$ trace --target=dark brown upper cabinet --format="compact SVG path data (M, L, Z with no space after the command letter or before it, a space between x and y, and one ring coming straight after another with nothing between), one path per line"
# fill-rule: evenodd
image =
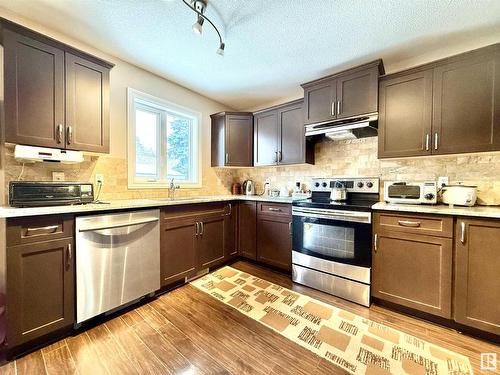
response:
M64 147L64 136L63 132L64 120L64 51L5 29L3 33L5 94L5 137L7 142L41 146L46 147Z
M105 153L109 152L109 74L112 64L6 20L0 19L4 49L5 103L5 139L7 143Z
M461 61L453 61L434 69L433 86L433 122L434 144L433 153L442 154L500 150L500 44L496 52L478 56L467 56Z
M384 80L380 82L379 97L380 104L379 109L379 123L385 126L379 126L378 140L379 144L379 158L388 157L431 155L432 88L432 70L425 70L416 73Z
M247 167L253 165L253 118L252 113L246 112L221 112L211 115L211 130L212 138L211 161L212 167L230 166Z
M65 59L66 73L66 145L68 149L107 153L109 153L109 69L72 54L66 53Z
M254 166L283 165L307 163L314 163L314 145L310 144L306 141L303 120L303 100L301 99L254 113Z
M379 158L448 154L500 150L500 44L490 46L438 61L405 71L382 77L380 81L379 138Z
M304 120L305 124L312 124L328 122L338 119L346 119L377 112L378 106L378 76L384 73L384 68L381 59L367 64L322 78L317 80L302 84L304 91Z

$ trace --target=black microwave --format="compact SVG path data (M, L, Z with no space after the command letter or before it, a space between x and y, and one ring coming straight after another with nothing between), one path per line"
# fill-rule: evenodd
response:
M91 203L94 199L93 185L91 183L69 182L50 182L28 181L11 181L9 184L9 205L12 207L34 207L45 206L68 205Z

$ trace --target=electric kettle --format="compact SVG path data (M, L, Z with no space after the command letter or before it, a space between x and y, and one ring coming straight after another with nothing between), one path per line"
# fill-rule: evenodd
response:
M247 180L243 182L243 194L248 195L255 195L255 183L251 180Z

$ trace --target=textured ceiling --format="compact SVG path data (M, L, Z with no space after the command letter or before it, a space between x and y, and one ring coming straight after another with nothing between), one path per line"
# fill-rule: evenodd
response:
M476 46L500 41L500 0L378 0L210 0L206 14L221 26L226 44L226 55L222 58L215 53L219 43L216 34L206 22L201 38L190 30L196 16L179 0L1 0L0 5L23 16L153 72L236 109L254 108L284 98L297 97L302 93L299 84L343 68L380 57L384 58L386 66L397 67L400 61L409 61L418 56L442 52L458 45Z

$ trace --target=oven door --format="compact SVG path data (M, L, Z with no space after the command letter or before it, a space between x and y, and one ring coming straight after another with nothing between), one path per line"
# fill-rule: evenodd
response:
M324 260L364 267L371 267L371 247L372 241L371 212L365 212L293 207L293 250L300 253Z

